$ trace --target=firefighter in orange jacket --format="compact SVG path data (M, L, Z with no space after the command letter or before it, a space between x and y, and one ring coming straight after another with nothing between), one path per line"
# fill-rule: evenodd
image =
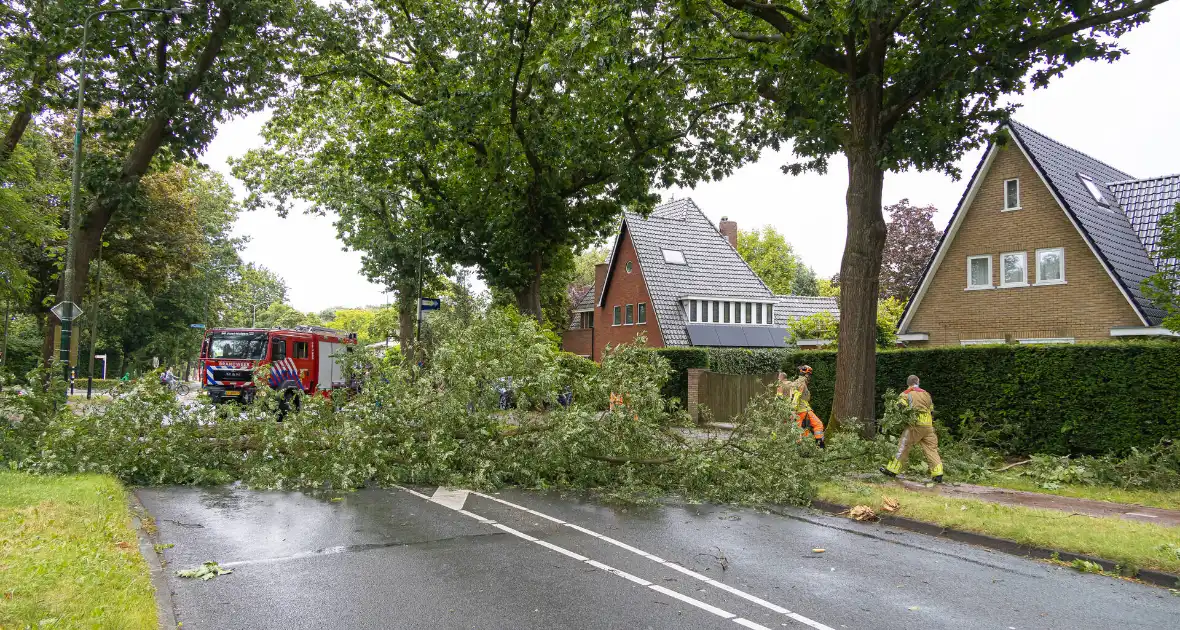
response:
M907 388L900 396L900 401L916 412L913 423L903 432L895 456L886 466L879 469L885 475L895 477L899 474L912 446L916 443L920 444L928 464L933 481L940 484L943 479L943 467L938 449L938 440L933 425L932 415L933 407L932 398L929 393L919 387L920 381L916 375L910 375L907 379Z
M799 377L792 381L787 381L785 373L780 372L778 376L777 393L778 398L787 397L792 405L793 412L796 416L796 425L804 430L804 436L811 435L821 449L825 447L824 426L822 422L810 407L810 392L808 386L812 372L812 368L806 364L798 368Z

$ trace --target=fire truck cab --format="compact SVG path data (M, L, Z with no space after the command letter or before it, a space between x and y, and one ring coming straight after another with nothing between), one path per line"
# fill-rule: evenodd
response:
M340 360L343 353L352 351L357 343L356 334L321 327L301 326L291 329L248 329L214 328L207 331L200 353L202 387L214 404L234 399L249 403L255 396L253 379L255 368L265 364L270 364L269 386L278 391L309 394L347 387Z

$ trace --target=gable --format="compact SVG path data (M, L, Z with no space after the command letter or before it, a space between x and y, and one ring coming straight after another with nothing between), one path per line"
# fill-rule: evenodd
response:
M899 331L928 333L933 344L956 343L962 339L1070 337L1081 334L1061 331L1085 330L1089 336L1109 335L1110 327L1140 325L1141 317L1072 218L1060 205L1055 194L1017 143L989 147L946 231L913 299L907 306ZM1036 279L1036 250L1061 248L1064 253L1065 283L1037 285ZM1000 255L1011 252L1025 252L1028 287L1000 287ZM970 256L990 256L992 289L967 290L967 261ZM1020 209L1004 211L1004 184L1009 179L1019 180Z

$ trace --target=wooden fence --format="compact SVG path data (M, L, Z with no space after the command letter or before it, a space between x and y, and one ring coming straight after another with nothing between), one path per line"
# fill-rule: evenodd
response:
M768 385L774 382L776 373L760 374L728 374L701 370L695 392L690 390L690 398L696 393L696 401L689 400L690 413L694 414L694 420L699 420L699 407L705 407L710 410L713 422L728 422L741 413L755 395L765 392Z

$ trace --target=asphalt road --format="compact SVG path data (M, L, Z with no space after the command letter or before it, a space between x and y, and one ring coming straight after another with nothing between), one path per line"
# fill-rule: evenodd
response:
M352 628L871 628L875 630L933 628L1180 628L1180 599L1166 590L1075 571L885 527L796 510L780 515L702 505L613 508L569 496L513 491L487 496L427 488L362 490L335 501L296 493L182 487L141 489L136 492L158 525L160 541L176 545L164 551L169 572L213 560L235 572L206 582L169 577L175 611L185 630Z

